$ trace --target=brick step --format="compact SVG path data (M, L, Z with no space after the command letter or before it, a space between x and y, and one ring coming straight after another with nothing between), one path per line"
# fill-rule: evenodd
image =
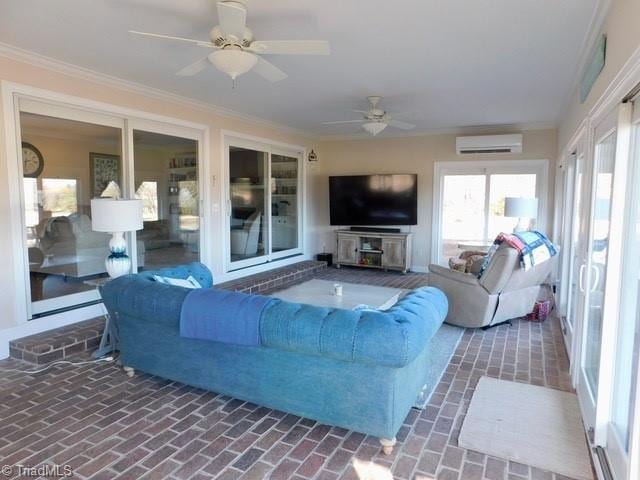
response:
M216 285L217 288L231 290L246 293L270 293L276 290L288 287L301 281L310 278L319 273L327 268L326 262L309 260L300 262L287 266L226 282Z
M80 352L95 350L99 344L104 328L105 321L103 317L93 319L19 339L10 342L10 357L32 363L40 365L63 359ZM312 261L303 261L298 263L216 285L217 288L249 293L269 293L275 290L283 288L311 277L327 268L326 262ZM46 321L46 319L34 320L37 321Z
M99 345L105 322L103 317L95 318L52 330L10 341L10 357L32 363L40 365L63 359L80 352L94 349ZM33 321L46 321L46 319L41 319Z

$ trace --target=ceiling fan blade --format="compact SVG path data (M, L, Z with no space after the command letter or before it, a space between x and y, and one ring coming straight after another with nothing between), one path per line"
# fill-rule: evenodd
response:
M363 123L367 120L361 120L349 120L337 121L323 122L323 125L345 124L354 123Z
M396 120L390 120L386 123L390 126L401 129L406 130L410 130L415 128L415 125L400 121Z
M355 109L351 110L352 112L364 114L368 114L369 112L370 111L358 110Z
M287 74L271 63L265 60L258 55L257 57L258 59L256 64L253 68L253 72L254 71L264 78L272 82L276 82L287 78Z
M246 10L243 5L238 2L230 1L221 1L217 3L217 8L220 25L220 29L222 33L228 36L234 36L239 42L244 38L246 23Z
M319 55L329 55L330 51L330 47L328 41L318 40L276 40L272 41L253 41L248 49L260 54L279 54Z
M163 39L192 43L202 47L213 48L217 48L214 44L209 41L204 41L173 36L144 32L130 30L129 33L137 35Z
M207 56L183 68L176 73L177 76L191 76L195 75L205 69L210 63Z

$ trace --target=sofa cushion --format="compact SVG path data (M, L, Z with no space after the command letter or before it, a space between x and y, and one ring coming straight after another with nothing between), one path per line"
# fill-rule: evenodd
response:
M441 325L446 315L448 307L446 296L438 289L428 287L411 291L388 311L354 310L337 309L285 302L274 303L264 310L261 325L261 339L264 346L314 355L328 356L342 361L369 363L399 368L411 362L422 350Z
M195 279L202 288L210 288L213 284L213 278L211 272L204 264L197 262L193 262L191 263L174 267L169 267L156 270L143 271L139 275L143 278L151 280L156 276L180 279L187 279L191 276Z

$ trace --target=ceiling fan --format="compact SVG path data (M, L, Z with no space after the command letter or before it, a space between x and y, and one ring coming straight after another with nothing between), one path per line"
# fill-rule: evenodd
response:
M197 46L215 50L205 57L179 70L176 74L180 76L193 76L212 64L218 69L230 76L233 80L252 69L264 78L272 82L276 82L286 78L287 74L271 63L264 59L261 55L328 55L330 50L328 41L314 40L255 40L251 31L246 25L247 10L244 4L236 0L224 0L217 2L219 25L213 27L209 34L210 40L197 40L160 34L135 31L131 30L130 33L144 36L191 43Z
M378 105L382 97L378 96L368 96L367 99L370 105L370 109L366 111L360 110L353 110L354 112L363 114L363 118L358 120L348 120L325 122L322 124L327 125L356 123L360 123L363 129L374 136L383 131L388 126L406 130L415 129L415 125L393 119L387 112L379 108Z

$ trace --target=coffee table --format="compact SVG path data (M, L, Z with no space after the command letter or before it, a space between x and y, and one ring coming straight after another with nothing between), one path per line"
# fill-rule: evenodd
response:
M271 296L284 300L297 303L302 303L325 307L352 309L363 305L373 309L386 310L395 304L404 290L395 288L358 284L338 282L317 279L313 279L277 292ZM334 294L334 286L337 283L343 286L343 295L339 296Z

